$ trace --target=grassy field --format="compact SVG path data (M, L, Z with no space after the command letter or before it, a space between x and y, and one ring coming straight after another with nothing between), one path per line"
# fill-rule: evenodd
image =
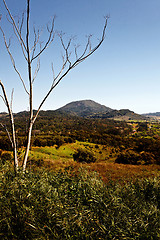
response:
M114 149L106 146L77 141L76 143L62 145L61 147L33 147L30 154L26 175L20 172L15 176L13 170L13 165L8 161L4 162L0 162L1 171L0 172L0 239L9 240L48 240L52 239L59 240L103 240L160 240L160 166L156 165L127 165L114 163L116 153ZM78 163L73 160L73 155L79 149L91 151L96 158L96 162L92 163Z
M160 239L160 185L159 178L151 178L131 181L122 185L114 181L105 184L95 172L87 171L84 167L76 171L49 171L42 168L36 171L30 171L24 175L20 173L15 177L11 165L1 165L0 180L0 238L6 240L33 240L47 240L54 239L65 240L83 239L94 240L101 239L112 240L114 239L121 240L125 239L130 240L156 240Z
M152 177L152 178L160 176L160 165L132 165L118 164L114 163L116 154L114 148L104 146L85 142L85 143L76 141L76 143L66 144L57 149L54 147L33 147L30 156L30 161L28 165L28 168L32 169L35 163L39 163L40 167L44 167L51 170L63 170L70 167L76 171L83 166L83 167L89 171L96 171L102 178L105 183L111 180L122 182L125 181L134 180L140 178L145 178ZM97 159L95 163L78 163L73 160L73 155L75 151L80 148L81 149L86 149L92 152Z

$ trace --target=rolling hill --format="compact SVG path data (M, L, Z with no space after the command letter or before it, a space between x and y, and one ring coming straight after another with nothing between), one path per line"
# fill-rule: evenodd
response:
M68 104L63 107L58 109L57 111L66 113L71 114L75 116L91 118L101 118L121 120L145 120L148 118L145 116L139 115L128 109L114 110L110 108L95 102L91 100L81 100L83 101L78 101L72 102Z
M95 102L91 100L81 100L83 101L78 101L72 102L68 104L63 107L59 108L57 111L61 112L65 112L76 116L84 117L88 117L94 114L101 113L111 112L113 110L110 108Z
M131 120L145 120L149 119L145 116L140 115L135 113L134 112L129 110L130 109L123 109L119 110L113 110L109 112L98 114L94 114L96 115L91 116L91 118L100 118L105 119L103 118L118 120L122 121L122 120L126 121Z
M159 122L160 118L160 112L154 112L152 113L148 113L142 114L142 115L151 119L151 120L156 121L158 120Z
M126 121L131 120L146 120L153 116L148 114L144 115L140 115L133 112L128 109L115 110L100 104L94 101L90 100L82 100L80 101L76 101L69 103L62 107L56 110L54 110L40 111L39 115L41 118L45 117L49 118L53 118L55 116L64 116L69 115L78 117L91 118L111 119L118 120L122 121L122 120ZM14 114L15 118L25 118L29 114L27 111L23 111L16 114ZM0 113L0 118L4 118L9 115L5 113ZM34 115L36 111L34 109Z

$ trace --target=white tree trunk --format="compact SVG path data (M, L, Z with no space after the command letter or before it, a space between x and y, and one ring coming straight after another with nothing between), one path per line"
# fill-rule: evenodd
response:
M10 117L11 123L12 132L12 136L13 150L14 160L14 164L15 172L17 172L19 166L18 162L17 153L16 138L15 134L14 121L13 115L11 111Z
M30 147L31 143L31 139L33 124L33 122L31 122L29 126L27 140L27 144L24 158L22 168L23 168L23 172L25 172L28 158Z

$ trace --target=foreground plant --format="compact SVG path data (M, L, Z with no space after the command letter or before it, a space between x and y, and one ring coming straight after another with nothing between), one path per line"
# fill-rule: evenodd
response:
M101 180L96 173L89 173L83 169L76 173L69 169L63 172L54 173L42 171L36 172L31 172L14 177L14 172L8 169L7 165L2 168L0 175L0 235L2 239L67 239L125 239L130 240L151 239L158 240L160 237L160 181L158 178L145 180L140 180L134 183L130 183L122 185L116 184L112 182L106 185Z

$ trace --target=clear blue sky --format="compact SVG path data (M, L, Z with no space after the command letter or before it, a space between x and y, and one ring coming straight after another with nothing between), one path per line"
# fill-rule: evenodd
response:
M54 91L44 105L42 109L56 109L72 101L90 99L114 109L122 109L127 108L136 112L140 113L160 111L160 0L57 0L31 0L31 24L33 23L39 27L44 26L55 15L57 16L56 20L55 29L65 31L67 37L76 36L76 42L83 46L85 43L87 34L93 34L93 44L97 42L97 38L100 38L102 32L104 21L103 16L110 15L106 34L106 38L100 49L93 55L67 75ZM12 67L11 62L4 46L2 35L0 35L0 78L3 82L10 97L13 87L14 93L13 112L27 110L28 106L27 97L17 76ZM41 62L41 69L34 85L34 108L36 109L40 101L46 93L52 82L51 62L53 62L57 71L60 64L61 54L61 50L55 40L55 44L42 55ZM2 0L0 0L0 12L2 16L1 24L6 33L7 38L11 36L12 42L11 48L17 64L17 66L26 80L25 72L27 67L19 50L16 46L14 35L5 18L6 12L3 6ZM25 8L26 0L5 0L13 15L19 15ZM0 112L7 110L0 98ZM42 36L45 39L45 30Z

